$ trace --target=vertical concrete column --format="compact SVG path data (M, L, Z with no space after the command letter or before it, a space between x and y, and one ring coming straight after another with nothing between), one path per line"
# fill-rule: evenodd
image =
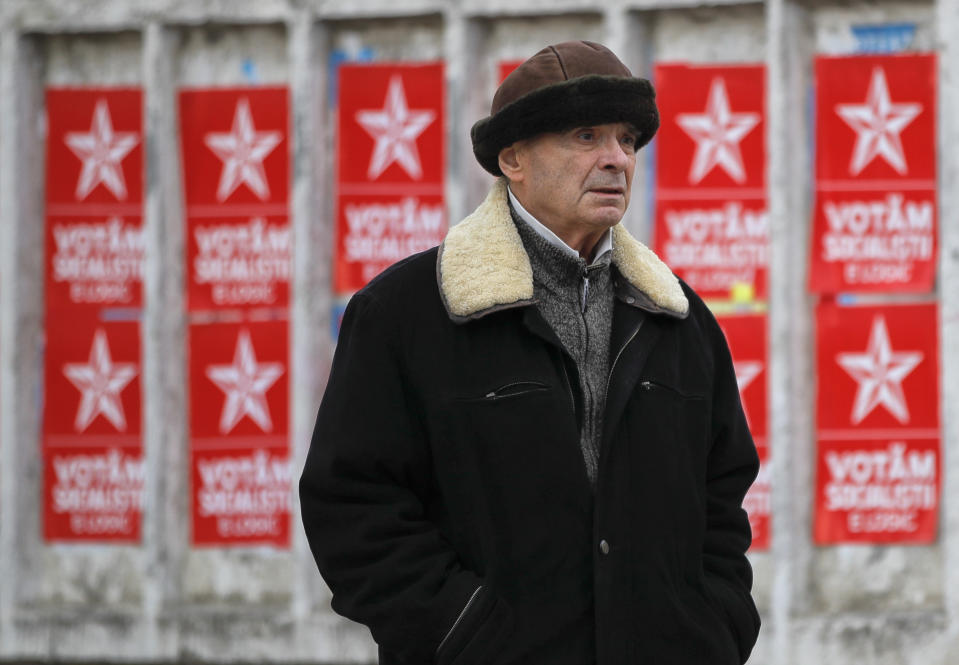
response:
M630 39L629 20L629 13L622 3L616 2L611 2L606 4L603 10L603 24L605 45L622 58L629 68L634 64L630 56L633 43Z
M804 40L806 19L803 9L791 0L769 0L766 5L767 53L767 128L770 235L769 341L772 514L772 551L775 562L770 616L766 618L765 639L771 638L777 665L798 662L792 641L793 619L807 601L806 590L811 555L811 494L813 490L813 435L812 319L806 286L810 210L811 166L807 149L808 141L806 93L809 83L809 49Z
M469 214L486 196L492 183L491 176L477 164L472 152L472 144L469 133L473 123L489 115L493 89L499 82L489 80L491 60L496 57L491 51L489 41L490 21L488 16L466 18L465 41L460 44L454 43L451 35L447 35L445 49L462 51L465 56L461 73L464 78L460 83L457 128L450 128L450 140L461 142L457 152L460 160L457 175L461 180L458 205L462 206L458 218L451 209L451 224L457 223L465 214Z
M34 597L41 575L42 475L39 436L42 379L44 234L43 215L43 184L42 87L33 43L9 26L0 31L0 223L0 345L0 658L11 659L27 656L26 647L17 630L17 614L22 602Z
M8 648L12 641L13 620L16 607L14 582L19 578L15 556L15 538L11 537L16 511L6 507L15 497L15 477L10 470L9 446L4 444L6 437L0 427L0 559L3 563L0 567L0 658L12 656ZM8 146L16 134L14 123L8 121L10 114L4 113L0 118L0 253L5 260L8 256L3 251L12 235L6 231L12 226L6 213L13 210L7 200L16 188L6 182L11 170L4 161L10 153ZM5 100L12 98L12 82L13 72L10 42L16 43L17 34L6 26L6 18L0 9L0 103L6 108ZM8 304L14 291L0 287L0 308ZM0 329L0 363L8 359L2 352L5 346L4 331ZM0 269L0 283L7 283L10 275ZM5 374L0 368L0 395ZM7 415L0 405L0 418L5 419Z
M939 277L940 317L942 451L940 540L943 549L944 599L949 625L946 651L955 654L959 648L959 417L954 406L959 403L959 193L954 185L959 181L959 155L955 149L959 142L959 46L956 40L959 29L959 5L953 0L939 0L936 4L937 45L939 52L939 217L940 251Z
M642 71L636 69L637 51L630 40L628 21L629 14L623 4L610 2L603 8L603 44L620 57L635 75L643 76ZM645 181L643 172L646 161L644 152L638 156L634 173L633 190L631 190L631 203L624 216L623 222L627 229L639 236L641 240L646 240L645 230L638 221L641 217L645 201L643 185Z
M308 9L295 12L288 26L288 50L291 103L291 147L292 169L291 214L293 258L291 317L291 459L294 481L298 480L308 451L317 408L326 383L333 346L331 333L332 299L331 293L332 251L334 236L332 194L333 158L323 147L330 144L330 130L323 125L327 100L326 29ZM317 573L302 526L297 488L293 483L293 548L296 567L291 611L295 625L297 659L315 658L310 648L313 641L308 620L313 609L328 603L329 593Z
M145 263L142 335L144 412L145 497L143 515L143 546L148 556L144 584L144 623L147 628L147 644L143 645L143 656L154 660L175 659L179 651L178 610L181 586L180 568L188 544L189 494L187 447L186 367L184 285L184 247L175 72L176 34L155 20L146 25L143 38L143 65L144 69L146 194L144 210Z
M652 79L653 51L647 13L632 12L622 5L614 5L606 8L603 17L606 45L623 60L634 76ZM631 192L631 203L622 221L629 231L643 242L651 242L653 210L652 174L655 168L653 150L648 146L638 153Z
M473 159L469 132L471 125L466 117L468 85L472 79L469 64L475 57L476 40L469 22L464 15L459 2L449 3L444 12L443 48L445 65L446 101L446 155L447 161L445 195L450 224L454 224L468 214L465 203L466 182L468 169Z

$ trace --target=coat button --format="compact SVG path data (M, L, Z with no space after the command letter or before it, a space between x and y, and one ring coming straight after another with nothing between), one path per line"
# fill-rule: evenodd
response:
M610 549L609 543L604 539L600 541L599 548L601 553L605 555L609 553Z
M634 304L635 302L635 298L631 296L627 296L626 298L626 302L629 304Z

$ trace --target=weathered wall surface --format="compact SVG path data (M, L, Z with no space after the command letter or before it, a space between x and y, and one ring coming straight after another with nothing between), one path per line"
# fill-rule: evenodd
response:
M332 352L330 268L336 79L332 61L446 61L448 146L447 201L451 219L458 219L482 198L490 179L471 158L468 128L487 112L500 60L520 60L544 44L577 37L609 43L637 73L649 74L655 61L766 62L772 262L770 274L770 356L773 541L771 552L751 555L764 627L751 664L954 664L959 645L959 419L949 405L959 401L959 199L952 185L959 177L959 53L959 5L952 0L767 0L763 2L668 0L587 1L427 0L224 0L199 3L182 0L3 0L0 4L0 395L0 660L251 661L375 662L375 649L366 630L333 614L302 534L297 530L291 549L189 547L183 223L176 94L181 87L274 84L290 85L294 263L291 314L291 442L295 470L301 467ZM856 50L851 25L914 22L914 49L939 53L940 254L939 295L943 426L942 514L937 544L922 547L812 546L813 465L812 299L805 290L812 184L812 57ZM39 448L43 358L43 87L70 85L136 85L144 88L147 180L143 344L144 443L147 474L141 546L45 544L40 533L41 471ZM626 222L641 239L651 235L650 159L637 167L635 201Z

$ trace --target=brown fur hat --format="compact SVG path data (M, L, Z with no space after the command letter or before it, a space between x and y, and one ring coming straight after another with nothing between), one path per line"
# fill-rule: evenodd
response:
M490 116L475 123L471 131L474 155L484 169L496 176L502 175L498 163L498 152L516 141L550 131L560 131L574 127L615 122L630 122L639 132L637 149L650 141L660 125L653 86L648 80L633 76L627 67L607 47L589 41L572 41L548 46L525 61L504 80L497 90L492 101Z

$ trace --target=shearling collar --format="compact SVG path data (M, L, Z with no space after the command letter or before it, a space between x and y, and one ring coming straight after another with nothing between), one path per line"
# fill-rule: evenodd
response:
M437 260L437 280L446 310L453 321L462 322L480 318L495 311L534 304L532 267L509 211L505 181L499 179L482 204L469 216L449 231L440 248ZM688 301L677 279L665 264L649 249L630 235L619 223L613 229L613 251L612 262L622 277L620 290L628 293L621 299L645 310L682 319L688 315Z

